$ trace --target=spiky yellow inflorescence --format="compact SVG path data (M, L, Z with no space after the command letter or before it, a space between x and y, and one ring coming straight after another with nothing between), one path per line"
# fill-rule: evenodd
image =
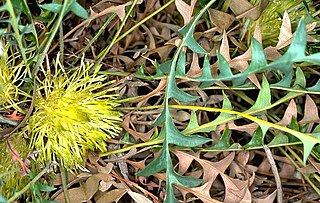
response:
M18 96L21 95L27 95L18 88L22 83L24 81L20 80L26 75L26 68L23 67L22 63L16 65L14 61L12 60L15 56L9 57L12 59L8 61L8 52L9 46L3 46L1 40L0 42L0 109L6 109L12 107L17 110L18 110L23 113L23 110L19 108L17 104Z
M38 158L39 162L45 164L51 161L56 161L62 164L66 168L71 170L83 166L85 154L87 150L99 150L103 152L107 151L106 139L117 136L121 129L119 125L121 113L114 108L118 105L115 101L114 95L107 94L116 89L105 89L112 82L106 82L108 78L104 75L98 76L96 70L93 74L89 74L92 66L87 66L84 64L71 74L65 72L59 63L55 63L55 74L51 75L50 71L45 72L45 79L41 81L37 93L33 115L29 119L24 131L30 138L30 148L41 151Z

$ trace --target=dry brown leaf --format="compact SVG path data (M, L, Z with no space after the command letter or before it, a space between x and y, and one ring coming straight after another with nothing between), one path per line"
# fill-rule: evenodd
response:
M127 189L123 188L119 188L121 189L115 189L108 192L106 192L95 202L98 203L110 203L119 201L119 200L127 191Z
M84 184L85 193L88 201L89 200L93 197L93 196L99 189L99 181L101 181L97 178L93 176L92 176L88 178Z
M233 22L235 19L235 17L227 13L214 9L209 9L208 11L209 13L210 21L217 27L219 32L221 33L229 28L229 27Z
M197 53L193 53L192 63L191 63L189 71L187 73L188 76L193 77L199 76L199 75L201 72L201 70L198 59L198 55Z
M291 123L292 118L297 118L297 107L295 101L292 99L289 104L287 108L281 121L278 122L279 125L287 126L288 125Z
M253 198L253 202L258 203L269 203L274 202L275 199L277 194L277 190L274 191L274 192L268 195L264 198Z
M296 171L296 170L295 166L291 164L283 163L281 167L281 171L279 172L279 176L284 179L290 179L294 178L294 174Z
M269 162L267 158L264 158L262 162L261 163L258 168L258 172L262 173L263 174L270 174L270 171L271 167Z
M222 40L220 48L220 53L227 61L228 63L231 60L230 55L229 45L227 37L225 30L223 33Z
M318 108L316 104L313 100L309 95L306 95L306 98L304 111L304 115L303 119L299 121L299 124L303 124L310 123L308 124L312 123L312 124L316 122L319 123L320 121L319 115L318 112Z
M191 158L193 158L195 160L202 166L203 170L203 178L206 183L208 183L206 188L203 189L209 191L214 181L219 174L226 179L227 182L229 177L223 173L228 168L232 161L235 155L234 153L231 153L226 157L220 161L218 162L212 162L208 161L187 153L179 151L175 151L174 153L179 157L184 156Z
M68 192L70 199L71 203L79 203L88 201L86 196L85 191L82 187L77 187L79 188L72 188L68 190ZM60 203L64 203L65 202L64 193L61 193L53 200Z
M191 20L193 12L194 7L197 1L198 0L191 0L191 4L189 5L182 0L175 0L176 7L179 12L182 16L184 20L184 25L188 24Z
M260 16L262 12L267 6L269 2L269 0L260 0L258 4L254 6L249 2L246 0L233 0L230 5L230 9L238 16L235 18L240 19L246 17L248 17L254 20L257 20Z
M131 196L133 200L134 200L138 203L154 203L146 197L138 193L130 191L126 192Z
M291 23L288 12L286 11L285 11L283 16L282 23L280 30L280 33L278 38L278 42L276 46L277 49L281 49L287 46L291 43L291 40L293 36L291 28Z
M194 159L194 158L189 156L185 156L185 155L180 153L176 153L174 154L178 157L179 161L179 166L178 173L183 175L184 174L186 173L189 167ZM199 158L200 153L198 153L200 152L196 153L193 155Z

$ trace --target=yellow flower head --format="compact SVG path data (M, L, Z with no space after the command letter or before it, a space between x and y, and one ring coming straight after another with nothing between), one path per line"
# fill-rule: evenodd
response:
M11 57L11 61L9 58L7 52L9 48L8 46L5 46L5 48L0 40L0 109L6 109L12 107L17 110L18 110L23 113L23 110L19 108L17 103L19 94L20 95L26 95L25 93L21 91L18 87L23 83L22 78L25 77L26 73L26 68L23 67L22 63L15 65L14 58L15 57Z
M97 70L92 74L89 73L92 66L87 66L82 63L81 67L71 74L65 72L57 62L55 66L56 67L55 74L51 75L50 71L45 72L45 79L41 81L37 93L33 114L29 119L24 131L31 138L30 148L41 151L38 158L41 163L47 163L51 161L56 161L60 163L67 169L75 169L83 165L83 159L87 150L99 150L103 152L107 150L105 139L116 136L122 130L119 126L121 114L114 108L118 105L115 101L114 95L107 94L116 88L109 89L105 88L112 82L107 82L107 77L103 75L97 76Z

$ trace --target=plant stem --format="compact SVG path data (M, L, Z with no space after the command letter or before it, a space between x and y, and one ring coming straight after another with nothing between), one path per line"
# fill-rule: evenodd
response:
M52 163L50 164L44 169L33 179L23 188L19 191L14 194L15 195L11 197L8 201L8 203L9 203L13 202L23 194L37 181L44 175L51 166L55 165L55 163Z

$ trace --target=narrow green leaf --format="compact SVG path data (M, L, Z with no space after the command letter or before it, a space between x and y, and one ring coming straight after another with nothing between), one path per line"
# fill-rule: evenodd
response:
M167 118L165 125L167 137L167 141L168 143L173 144L184 147L195 147L211 141L213 141L209 138L206 138L201 136L193 135L186 136L181 133L175 126L171 117L169 118Z
M142 176L150 176L163 170L167 168L167 163L172 161L171 160L169 153L168 145L165 143L164 143L160 156L156 158L146 166L143 170L138 172L137 175Z
M198 121L197 118L196 111L192 111L191 113L190 120L187 126L182 132L183 133L185 132L193 129L199 127Z
M76 1L75 1L71 4L70 9L75 15L76 15L84 19L88 19L89 17L89 15L85 9Z
M251 42L252 57L251 62L249 66L244 72L249 75L255 73L262 71L266 67L267 63L267 61L265 55L264 50L261 44L254 38L253 38Z
M262 86L257 99L256 100L255 104L249 109L245 112L248 113L250 113L255 111L259 111L259 114L264 113L260 111L259 110L267 106L271 105L271 96L270 87L268 82L265 76L263 76Z
M177 99L177 100L185 103L193 101L199 98L198 96L194 96L187 93L178 88L176 84L175 78L174 76L170 76L169 78L167 92L168 90L168 98L173 98Z
M294 89L298 88L299 89L303 88L304 90L306 86L306 81L305 76L303 72L300 67L297 67L296 72L296 79L293 85Z
M230 137L230 131L227 126L226 126L224 130L222 135L217 143L210 147L206 148L207 150L211 150L218 149L223 150L227 149L231 146L229 141Z
M196 53L202 54L206 54L208 52L202 48L194 38L193 35L196 24L198 20L198 18L194 17L188 25L186 25L179 30L179 33L185 38L183 46L186 46L191 50Z
M220 71L218 79L219 78L221 80L229 80L233 78L234 76L228 63L224 57L219 53L221 52L217 52L218 63L219 71Z
M56 13L60 13L62 8L62 4L54 3L50 3L46 4L39 4L39 7L45 10L46 10Z
M182 51L178 60L176 72L176 75L179 76L185 77L186 75L185 71L186 63L186 51Z
M268 143L269 148L271 146L278 146L284 144L289 143L289 139L288 138L285 134L281 133L278 133L271 142Z
M248 148L260 147L263 146L263 141L264 135L262 130L261 127L258 127L256 131L254 133L252 138L249 143L247 143L244 147L245 149Z
M168 174L170 177L172 185L173 184L178 184L187 187L195 187L202 183L204 181L201 179L197 179L190 176L183 176L177 173L171 168L168 170Z

